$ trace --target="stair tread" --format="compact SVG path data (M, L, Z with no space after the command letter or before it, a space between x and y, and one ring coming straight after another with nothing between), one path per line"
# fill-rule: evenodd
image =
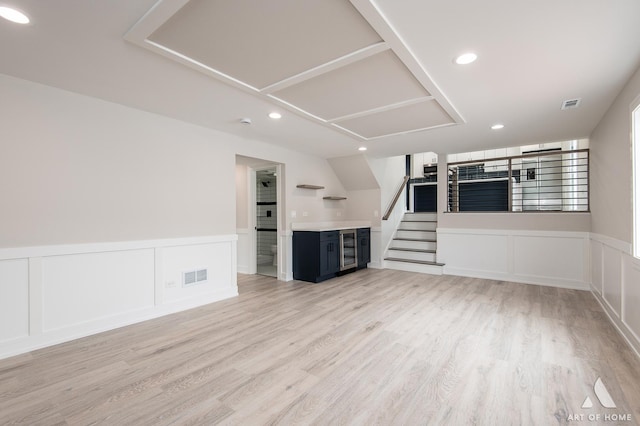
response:
M389 257L384 259L384 260L391 261L402 262L420 264L435 266L444 266L444 264L436 262L419 260L405 259Z
M414 223L437 223L437 220L401 220L401 222Z
M433 239L424 239L406 238L393 238L393 240L405 241L409 241L428 242L437 242L437 240Z
M424 232L436 232L435 230L431 230L415 229L397 228L398 231L407 231Z
M388 250L404 251L411 252L427 253L431 253L435 254L437 250L419 249L406 248L396 247L390 247Z

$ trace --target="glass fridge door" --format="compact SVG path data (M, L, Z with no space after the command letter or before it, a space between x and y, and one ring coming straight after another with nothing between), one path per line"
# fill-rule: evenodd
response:
M357 245L356 234L355 230L345 230L341 232L340 236L341 252L341 266L340 271L345 270L357 267Z

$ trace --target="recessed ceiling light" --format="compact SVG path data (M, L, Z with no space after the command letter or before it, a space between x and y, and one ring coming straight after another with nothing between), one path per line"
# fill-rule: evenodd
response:
M273 119L279 119L283 116L279 113L277 112L271 112L270 114L269 112L269 117Z
M493 130L497 130L502 129L505 127L504 124L498 124L500 123L496 124L495 124L491 126L492 131Z
M473 62L477 59L477 55L474 53L465 53L455 58L455 63L460 65L464 65L469 64Z
M12 22L20 24L27 24L31 21L25 14L17 10L8 7L0 6L0 17L4 18Z
M357 149L360 151L366 151L367 149L367 147L362 146Z

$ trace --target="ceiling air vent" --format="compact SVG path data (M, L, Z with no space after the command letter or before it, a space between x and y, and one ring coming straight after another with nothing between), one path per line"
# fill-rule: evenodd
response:
M572 99L563 101L561 108L561 110L571 109L579 107L581 102L581 98L575 98L577 99Z

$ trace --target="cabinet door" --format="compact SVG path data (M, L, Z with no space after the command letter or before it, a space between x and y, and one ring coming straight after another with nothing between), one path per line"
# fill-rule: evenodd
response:
M338 272L339 270L339 256L338 239L328 239L320 241L320 266L319 275L322 276Z
M370 262L371 258L370 245L370 231L367 227L366 229L357 229L358 251L358 267L363 267Z

